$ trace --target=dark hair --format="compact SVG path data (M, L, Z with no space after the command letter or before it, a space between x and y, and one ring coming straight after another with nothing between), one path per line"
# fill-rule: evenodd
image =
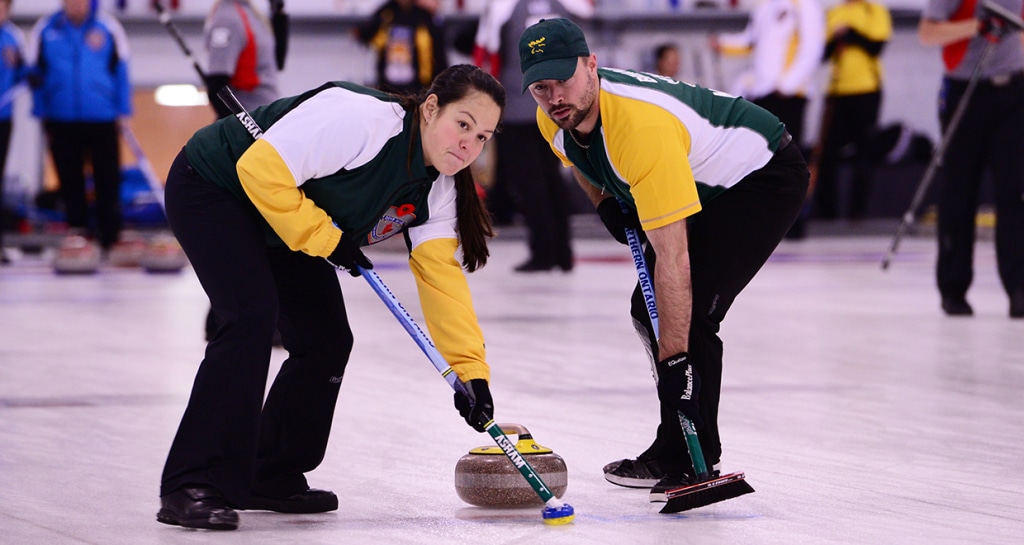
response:
M489 254L486 239L495 236L490 216L478 194L471 168L468 166L455 174L457 217L457 228L463 255L463 266L467 271L472 272L485 265ZM472 65L461 64L451 66L437 75L430 86L415 97L405 97L402 102L405 109L415 115L412 126L414 138L418 135L419 121L419 107L430 94L437 95L438 107L442 109L449 104L461 100L473 92L481 92L490 96L503 112L505 105L505 91L500 82L484 70Z
M655 52L655 59L660 60L668 51L673 50L677 50L678 46L672 43L665 43L656 47Z

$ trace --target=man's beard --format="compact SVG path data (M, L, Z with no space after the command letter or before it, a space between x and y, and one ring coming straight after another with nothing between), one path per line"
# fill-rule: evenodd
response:
M584 120L589 112L589 107L586 112L574 106L571 106L572 110L569 116L559 120L554 120L556 124L564 130L573 130Z
M588 73L588 78L587 92L581 98L579 103L583 105L582 109L573 104L569 104L563 105L570 107L571 111L570 115L560 120L552 119L558 126L564 130L574 130L590 113L595 101L596 89L592 76Z

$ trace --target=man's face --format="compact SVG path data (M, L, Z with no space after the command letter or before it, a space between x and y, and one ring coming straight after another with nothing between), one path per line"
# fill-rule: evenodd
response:
M565 131L575 129L591 114L597 93L596 59L592 56L578 59L575 73L568 80L539 80L528 87L531 94L543 112Z
M64 11L69 20L75 23L80 23L84 21L89 14L91 0L64 0Z

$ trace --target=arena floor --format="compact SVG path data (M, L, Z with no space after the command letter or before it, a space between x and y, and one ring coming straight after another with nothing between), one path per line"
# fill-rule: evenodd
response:
M603 464L640 453L654 436L656 400L648 363L627 316L628 300L635 277L627 249L606 238L576 239L577 266L572 273L521 275L510 270L527 256L523 241L500 238L492 244L492 263L471 277L476 307L487 338L498 422L521 424L566 460L569 484L564 499L576 508L576 522L562 527L544 526L538 509L490 510L467 505L454 493L453 472L459 457L491 440L470 430L452 408L450 389L362 279L340 276L356 336L326 459L309 477L312 486L334 490L342 500L339 511L312 516L242 511L239 531L223 533L187 530L155 522L161 468L203 351L204 295L190 269L165 276L109 267L93 276L55 276L42 257L25 257L0 272L0 544L331 544L349 543L712 544L1016 544L1024 533L1024 321L1008 319L1008 304L996 274L991 240L978 243L972 318L945 318L933 282L934 241L928 237L908 237L889 271L879 269L888 236L787 240L736 302L722 328L726 357L721 420L725 471L744 471L757 493L677 515L662 515L643 491L620 488L603 481ZM420 317L412 280L401 252L371 252L380 275L415 317ZM286 356L275 348L275 367Z

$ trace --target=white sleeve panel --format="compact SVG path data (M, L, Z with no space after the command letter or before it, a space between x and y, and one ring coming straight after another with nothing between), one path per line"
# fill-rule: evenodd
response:
M491 0L487 5L480 20L475 40L476 44L491 52L498 52L501 45L501 28L509 19L519 0Z
M382 101L371 96L352 92L341 88L326 89L310 98L283 116L264 133L263 139L274 146L300 187L305 181L330 175L340 170L357 168L373 160L389 140L402 132L405 113L398 104Z
M798 0L794 3L797 7L797 34L798 44L794 58L779 81L779 91L784 94L791 95L801 93L810 94L814 92L813 84L815 75L820 67L825 46L825 14L818 0Z
M429 240L441 238L457 238L456 191L454 177L441 175L434 183L428 196L428 208L430 212L430 216L424 224L408 229L412 249L420 244Z
M563 7L573 15L581 18L588 19L594 16L596 9L594 3L590 0L559 0Z
M127 62L129 58L129 50L127 36L123 27L117 19L108 13L99 12L96 17L99 22L109 30L114 40L118 55L121 61Z

